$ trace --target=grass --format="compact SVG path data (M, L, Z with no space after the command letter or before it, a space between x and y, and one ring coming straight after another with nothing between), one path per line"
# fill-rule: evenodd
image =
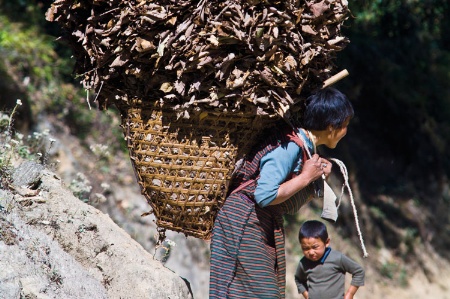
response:
M13 162L18 156L23 155L28 152L26 148L24 148L22 142L21 142L23 138L19 135L16 136L13 132L12 128L14 116L17 110L23 103L18 99L14 108L10 114L0 112L0 187L7 188L10 182L13 168Z
M8 189L11 182L14 169L21 161L26 160L35 161L44 165L49 166L51 165L47 164L48 157L45 153L50 150L55 140L51 138L48 138L49 132L45 131L41 133L37 132L30 135L26 136L14 130L14 117L15 115L22 105L21 99L18 99L14 108L10 113L4 112L0 112L0 188Z

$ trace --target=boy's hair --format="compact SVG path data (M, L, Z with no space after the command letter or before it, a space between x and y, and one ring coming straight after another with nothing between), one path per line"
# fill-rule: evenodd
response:
M310 220L305 222L304 222L299 231L298 239L299 239L300 243L302 239L307 238L317 238L321 239L325 244L328 239L328 235L327 228L325 224L319 221L315 220Z
M305 101L305 105L301 117L301 126L307 130L316 130L320 131L325 130L331 125L335 130L343 127L346 121L354 117L354 110L352 104L344 94L334 88L329 87L317 91L309 96Z

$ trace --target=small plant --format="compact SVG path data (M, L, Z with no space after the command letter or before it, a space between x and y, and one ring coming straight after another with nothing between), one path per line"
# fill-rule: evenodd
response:
M107 145L100 144L90 145L90 149L95 155L100 160L105 160L107 163L111 158L112 156L109 150Z
M75 196L84 202L88 202L90 193L92 188L89 181L86 176L82 173L77 173L77 177L70 183L69 188L72 191L74 195Z
M380 274L385 277L392 280L394 277L395 272L398 266L396 263L390 262L386 262L385 264L384 262L380 270Z
M16 149L20 143L20 140L14 139L12 128L14 117L18 107L22 105L22 101L18 99L15 106L10 115L6 114L2 112L0 114L0 187L6 188L10 180L12 169L12 163L15 157Z
M405 288L409 286L408 277L409 277L406 269L404 268L402 268L399 275L399 283L401 287Z
M41 133L36 132L30 135L25 138L24 135L13 130L14 118L16 111L23 104L19 98L10 114L4 112L0 112L0 188L7 188L11 182L11 176L14 169L14 165L19 161L23 159L30 160L36 160L43 164L47 164L48 157L47 154L42 154L42 152L48 152L56 140L47 137L50 135L48 129ZM47 149L48 142L49 140L49 148Z
M160 261L163 263L165 263L168 259L170 256L172 248L176 246L176 244L173 240L167 239L165 239L161 245L157 245L155 249L155 254L157 249L161 249L162 251L161 256L162 256Z
M61 285L63 283L63 279L61 275L57 272L59 271L53 269L50 274L50 278L49 276L50 281L51 281L57 284L57 285Z
M94 155L95 155L98 160L97 162L102 172L107 173L110 171L110 163L113 156L110 151L108 146L103 144L95 144L90 146L90 149Z

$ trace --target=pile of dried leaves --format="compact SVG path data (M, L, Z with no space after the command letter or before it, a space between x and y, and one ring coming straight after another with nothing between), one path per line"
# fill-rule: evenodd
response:
M56 0L46 14L47 20L57 22L66 31L64 37L73 49L76 60L75 72L79 75L85 88L95 90L101 109L113 104L128 105L136 100L146 103L158 102L174 109L186 118L192 110L230 112L241 112L254 115L276 115L278 111L293 108L302 95L322 86L323 81L332 75L336 52L341 50L350 42L341 34L341 27L349 14L347 0L244 0L202 0L198 1L184 0Z

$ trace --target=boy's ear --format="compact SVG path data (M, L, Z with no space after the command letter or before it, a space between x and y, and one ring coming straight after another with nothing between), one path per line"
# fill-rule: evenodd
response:
M326 247L329 247L330 243L331 239L330 241L330 238L328 238L325 243Z

